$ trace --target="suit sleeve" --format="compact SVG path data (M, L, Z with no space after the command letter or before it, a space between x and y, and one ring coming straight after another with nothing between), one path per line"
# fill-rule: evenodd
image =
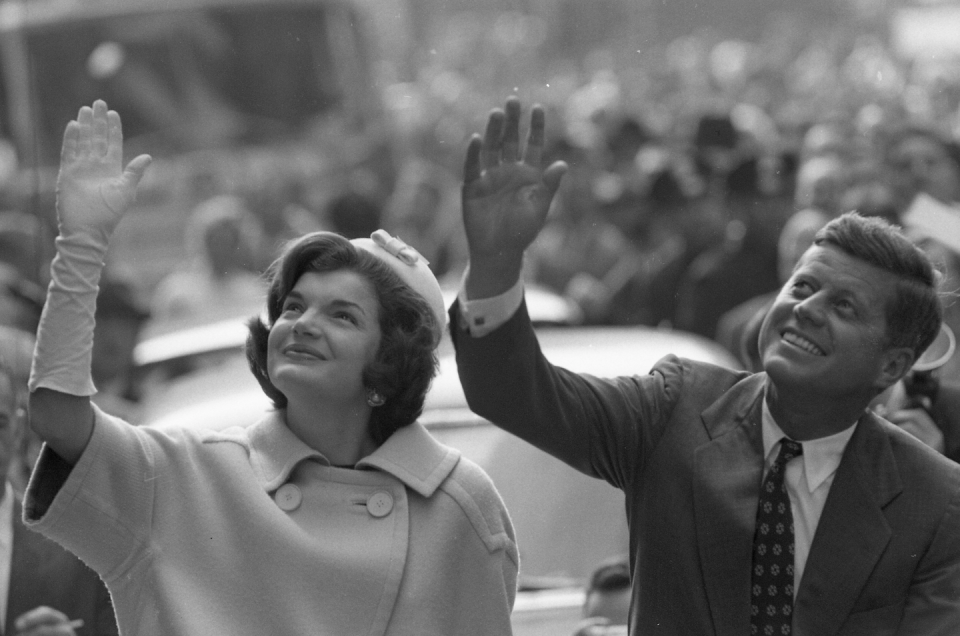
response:
M645 460L660 439L683 384L683 365L677 358L669 357L660 362L649 375L605 379L574 373L551 364L543 355L528 316L525 303L507 322L489 334L479 338L470 337L462 323L458 303L450 309L451 326L461 383L471 410L586 474L603 479L620 488L638 478L643 469Z
M921 559L909 590L902 621L897 634L922 634L926 636L946 636L960 634L960 489L958 489L947 507L938 529L926 553Z

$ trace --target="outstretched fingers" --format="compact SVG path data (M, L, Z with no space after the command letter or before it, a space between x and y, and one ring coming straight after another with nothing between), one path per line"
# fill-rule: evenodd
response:
M120 116L116 111L111 110L106 113L106 141L107 147L106 152L109 159L119 164L122 162L123 142L122 126Z
M531 110L530 125L527 142L524 153L523 160L526 164L539 169L542 160L545 134L545 116L543 108L539 105L534 105Z
M61 153L61 163L66 165L73 161L77 156L79 149L80 126L77 121L70 121L65 128Z
M503 141L503 133L505 118L505 114L503 110L499 109L493 109L489 116L483 140L483 144L481 156L484 168L490 168L499 165Z
M503 162L516 162L519 157L519 147L520 109L521 111L520 101L515 97L511 97L506 101L501 158Z
M94 154L99 157L106 156L109 150L108 139L108 111L106 103L102 100L95 100L93 107L93 115L91 137L91 149Z
M568 167L566 163L562 161L557 161L552 164L543 172L542 179L549 193L549 199L551 200L557 191L561 182L562 178L567 171Z
M78 125L78 130L77 153L81 155L85 155L90 153L92 144L93 127L93 109L87 106L83 106L80 110L76 121Z
M483 144L479 135L473 134L468 143L464 167L464 184L468 184L480 178L482 170L480 159L482 146Z
M121 178L125 187L132 189L136 188L143 176L146 170L152 161L152 156L144 154L138 156L129 162L123 172Z

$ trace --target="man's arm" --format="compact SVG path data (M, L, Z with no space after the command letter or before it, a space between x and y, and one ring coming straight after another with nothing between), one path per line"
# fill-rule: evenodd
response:
M503 111L492 111L483 140L475 136L468 146L463 189L463 214L470 252L469 270L459 300L451 309L451 329L457 352L458 371L471 410L586 473L623 487L641 459L635 451L648 446L646 438L659 435L657 426L650 423L664 421L677 392L664 389L665 374L659 373L640 377L605 379L582 376L551 365L543 356L523 304L515 311L495 312L497 324L474 325L472 311L461 311L464 295L470 301L495 298L514 308L511 296L520 277L523 254L545 223L548 208L567 166L556 162L542 172L539 167L544 139L544 114L537 106L532 109L529 140L520 160L519 135L519 102L511 98ZM680 383L679 366L672 366L670 383ZM636 426L641 421L650 425Z
M32 429L61 457L72 465L79 459L92 434L94 417L89 397L95 390L90 374L95 305L99 279L111 234L124 213L134 201L137 185L151 160L147 155L138 156L124 169L122 165L122 130L119 116L99 99L92 107L82 107L76 120L67 125L64 135L57 189L58 236L56 240L57 253L51 266L51 281L39 326L30 380L30 421Z

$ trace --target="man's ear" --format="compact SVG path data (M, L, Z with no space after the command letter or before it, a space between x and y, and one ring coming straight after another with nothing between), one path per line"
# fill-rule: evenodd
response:
M884 352L881 362L881 368L876 382L876 386L879 392L881 392L901 379L909 372L913 365L915 360L915 355L912 349L908 347L893 347Z

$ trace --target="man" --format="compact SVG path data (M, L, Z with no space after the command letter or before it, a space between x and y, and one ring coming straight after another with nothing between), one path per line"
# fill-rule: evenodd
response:
M761 329L760 348L764 372L749 374L667 356L648 375L607 379L578 375L551 365L541 354L523 303L519 274L524 251L538 233L565 168L561 163L539 169L544 132L543 111L533 109L529 141L520 159L519 103L513 99L490 116L484 138L473 137L467 151L462 205L471 258L459 299L450 312L460 378L472 410L586 473L604 479L625 491L633 586L631 634L721 635L960 634L960 467L866 409L871 399L902 377L939 329L941 310L931 263L893 228L879 220L847 214L830 223L803 257L776 299Z
M60 636L109 635L118 634L112 606L106 587L95 573L74 556L55 543L26 528L21 521L22 508L6 475L20 434L24 429L14 374L0 359L0 475L4 476L0 490L0 623L2 634L12 636L39 636L43 634L56 634Z

